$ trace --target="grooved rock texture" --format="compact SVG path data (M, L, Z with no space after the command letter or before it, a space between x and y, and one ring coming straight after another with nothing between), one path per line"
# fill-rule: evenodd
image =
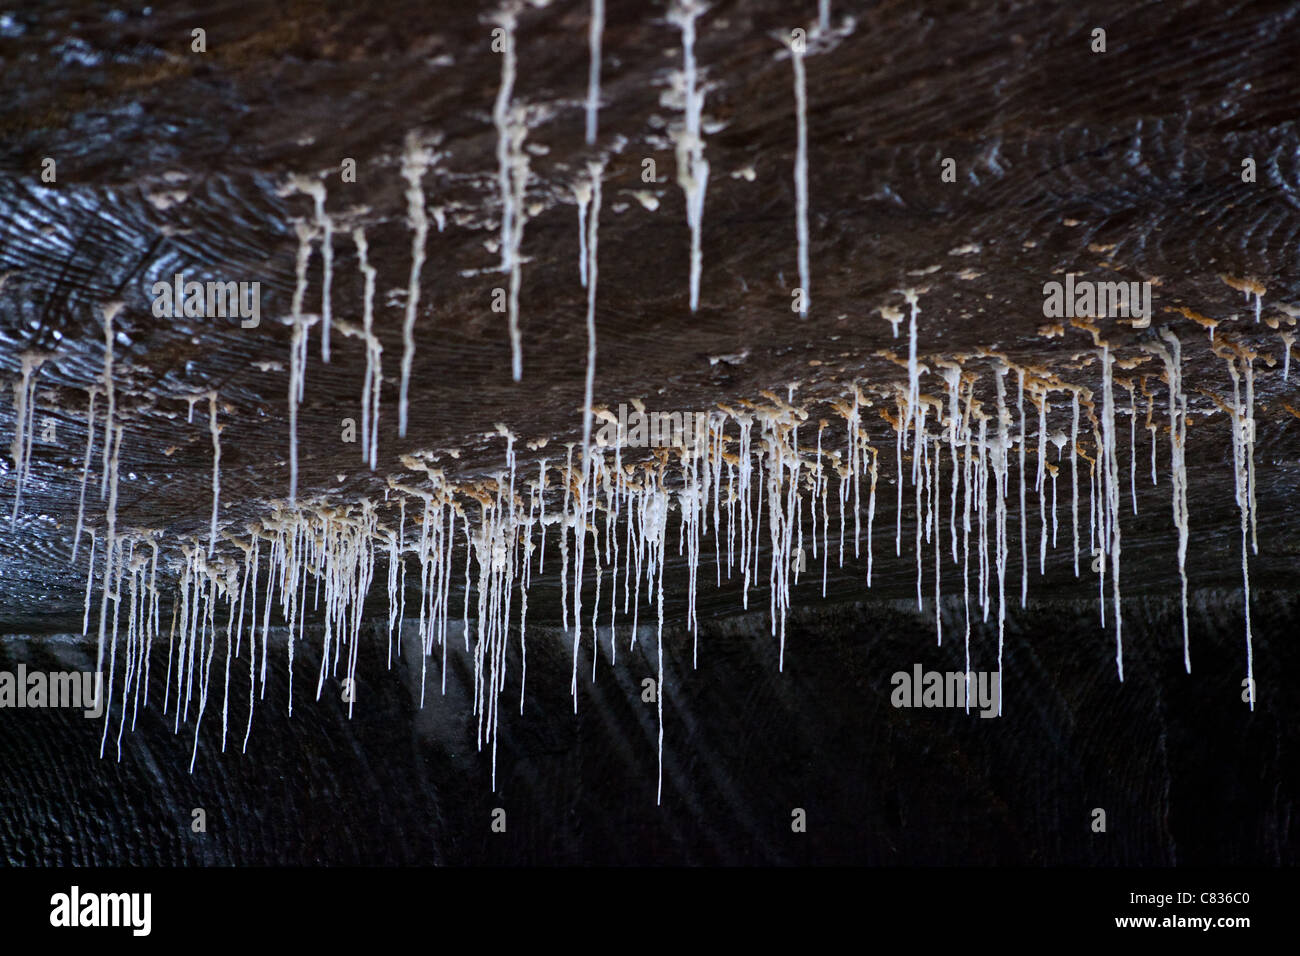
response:
M396 482L424 480L414 460L469 488L506 468L499 422L515 434L521 476L580 440L587 343L575 190L591 159L604 158L594 404L683 411L786 400L809 413L799 446L807 453L822 418L829 448L844 448L844 422L831 405L859 387L874 402L862 424L881 455L872 591L865 590L865 556L830 566L823 600L818 557L794 592L783 673L770 632L766 537L746 613L739 578L716 582L718 538L701 543L699 670L690 669L685 562L667 539L664 807L654 807L657 721L640 688L656 671L652 607L641 609L642 637L610 667L608 627L592 684L589 632L582 637L576 717L555 564L531 583L528 701L516 715L520 647L512 639L493 796L490 754L477 753L471 657L452 653L447 689L420 708L416 642L387 675L382 560L361 630L358 706L347 720L334 679L314 703L320 620L300 647L291 720L285 666L271 667L247 755L239 755L248 683L234 664L231 740L224 756L210 699L191 776L193 715L176 738L159 710L162 666L119 762L97 757L101 725L65 711L0 711L0 858L19 863L477 862L1295 863L1295 651L1300 375L1283 373L1299 306L1300 150L1294 65L1299 53L1295 3L1126 3L831 2L835 39L806 56L811 312L796 316L795 91L780 38L817 18L812 1L718 0L697 21L708 163L700 309L688 310L689 236L672 135L680 120L681 38L664 2L607 1L598 140L584 144L588 3L563 0L520 8L515 101L527 108L529 162L520 300L524 380L512 382L506 317L492 307L502 274L495 100L502 75L486 4L397 0L379 5L231 2L102 7L53 0L0 15L0 435L20 435L19 407L30 415L31 459L16 509L22 449L0 462L0 634L0 665L93 667L95 648L81 639L87 544L70 560L82 485L88 393L105 370L104 306L113 301L115 416L122 429L116 530L159 541L164 626L183 544L207 540L213 485L206 394L218 393L223 528L236 534L289 494L289 353L299 222L315 216L310 197L283 189L293 175L322 182L334 224L331 362L312 328L298 425L301 497L374 501L391 523ZM1059 538L1039 574L1037 492L1021 514L1012 481L1003 718L891 708L888 677L897 670L962 668L960 570L943 564L943 648L935 647L931 577L916 613L910 456L896 463L890 412L907 348L881 312L906 308L902 289L919 292L920 392L941 399L940 361L961 361L988 412L997 367L1101 394L1100 342L1116 358L1126 672L1116 680L1113 632L1100 630L1083 517L1082 579L1072 571L1068 472L1059 480ZM1258 706L1245 708L1240 518L1235 495L1229 355L1253 362L1258 553L1251 552ZM1184 675L1170 469L1169 385L1149 351L1164 327L1181 341L1188 421L1192 675ZM409 138L437 155L422 183L431 226L416 318L408 434L397 436L398 374L412 248L401 156ZM1151 328L1124 318L1046 319L1042 287L1071 273L1091 281L1151 282ZM383 360L377 468L368 469L343 420L358 420L366 365L355 227L364 227L377 277L374 320ZM261 283L261 320L155 316L150 288L180 272L190 279ZM84 518L103 542L102 394ZM996 616L976 627L973 668L996 668ZM323 309L320 247L309 260L304 312ZM1022 527L1030 540L1030 607L1018 608ZM896 467L904 476L901 555L894 555ZM1068 429L1068 397L1056 390L1047 429ZM1037 413L1028 409L1029 474L1037 467ZM208 810L208 834L189 832L192 808ZM507 835L487 828L495 806L508 809ZM1107 809L1108 833L1089 831L1091 808ZM807 809L808 833L789 832L794 807ZM45 356L25 391L22 363ZM1107 30L1107 52L1091 52L1095 27ZM206 30L206 53L191 52L193 29Z

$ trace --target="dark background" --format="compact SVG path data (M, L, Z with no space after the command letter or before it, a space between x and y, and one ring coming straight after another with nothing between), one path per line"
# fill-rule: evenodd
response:
M1115 679L1113 635L1097 626L1095 603L1036 603L1010 617L1004 654L1004 717L990 720L948 709L896 710L888 702L894 670L962 668L961 606L945 608L951 636L935 647L932 627L904 604L838 604L796 611L787 636L785 673L777 673L775 640L758 616L706 621L700 632L699 669L691 670L691 636L673 628L665 636L664 800L656 807L656 711L640 701L640 680L656 673L652 626L629 654L623 627L617 667L610 667L607 631L593 684L589 633L579 654L577 716L568 695L571 639L556 630L530 629L528 687L523 717L518 714L519 661L512 659L502 702L496 793L491 792L491 752L477 753L469 702L473 665L454 631L446 699L438 694L438 652L429 664L427 706L417 709L420 673L410 645L391 673L386 672L382 633L362 644L355 715L348 721L336 680L313 702L318 658L299 644L294 716L285 716L286 670L273 656L266 699L258 702L247 753L239 753L247 717L247 680L232 664L229 752L220 754L220 685L214 677L194 774L188 774L195 714L177 736L160 712L162 666L155 666L150 703L116 761L114 718L105 759L97 758L102 723L68 710L6 711L0 720L0 847L7 862L22 864L662 864L932 864L1291 865L1298 858L1293 816L1297 794L1295 600L1272 593L1256 595L1255 644L1258 702L1253 715L1239 697L1245 656L1235 596L1205 592L1192 605L1192 675L1183 673L1178 605L1152 598L1126 602L1125 682ZM0 668L93 666L93 647L10 638L0 645ZM979 627L972 635L972 668L996 667L996 628ZM194 807L207 810L207 834L189 831ZM507 833L490 832L492 809L506 809ZM807 833L790 831L795 806L807 810ZM1090 830L1094 807L1107 810L1107 833Z

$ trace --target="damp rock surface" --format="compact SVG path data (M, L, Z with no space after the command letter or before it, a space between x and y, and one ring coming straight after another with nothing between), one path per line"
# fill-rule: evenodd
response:
M102 727L51 713L0 722L41 787L16 783L6 853L14 862L459 862L504 855L478 828L493 793L538 796L522 855L535 861L1293 862L1285 755L1294 661L1283 638L1296 613L1300 387L1290 369L1300 291L1294 260L1300 175L1291 5L1126 4L832 3L825 24L812 2L605 3L595 32L589 3L394 3L369 11L240 3L93 10L56 1L0 19L0 434L0 629L37 657L72 632L96 665L174 649L176 615L191 669L232 650L238 682L256 661L249 609L260 639L280 628L267 694L289 700L287 647L298 651L294 700L344 673L366 690L346 717L333 693L281 717L271 704L247 759L221 755L219 736L163 735L171 718L150 710L117 759L99 760ZM950 731L888 708L883 680L939 644L1001 664L1007 713ZM706 414L704 448L615 452L593 436L629 410ZM175 278L256 288L256 315L159 314L156 298ZM631 634L614 539L637 557L639 644L617 662L582 658L608 621ZM1151 295L1146 321L1087 304L1065 316L1047 292L1119 281ZM1119 818L1145 821L1111 845L1092 839L1083 822L1098 780L1118 780ZM452 669L465 621L479 642L432 703L410 705L412 656ZM204 843L187 835L183 815L205 798L239 823ZM85 755L86 775L55 780L34 761L45 746ZM800 848L783 843L792 806L836 822ZM1198 746L1220 754L1234 784L1215 784L1194 766ZM968 833L945 795L964 791L983 816ZM638 704L645 676L671 688L666 710ZM654 797L691 811L663 838ZM382 670L395 632L408 646L396 684ZM535 650L520 716L524 607ZM276 798L293 766L311 786ZM798 798L760 782L805 780ZM889 638L859 644L885 613ZM287 807L283 821L258 822L264 806ZM628 817L599 818L628 793ZM378 806L364 825L340 808ZM742 676L707 673L716 654ZM411 820L440 821L411 843ZM485 708L493 754L479 753ZM923 836L907 820L945 821ZM1253 809L1223 824L1234 799Z
M795 120L790 64L773 32L811 25L818 11L761 2L712 4L697 21L696 57L707 82L705 150L711 169L704 220L701 306L688 309L690 238L670 132L681 116L670 93L682 37L663 6L611 2L606 11L598 143L586 146L587 6L567 3L522 10L516 31L519 100L529 105L528 215L520 295L524 380L513 383L505 315L492 311L493 289L502 288L497 141L490 119L501 79L489 12L475 4L393 4L378 12L175 6L94 18L55 4L16 14L0 45L5 82L4 124L3 363L16 378L22 351L50 352L34 386L36 421L54 420L56 440L35 442L18 522L5 533L4 616L13 630L70 627L82 574L67 563L76 511L87 392L104 370L103 304L119 299L113 356L122 447L121 525L165 529L170 539L201 532L212 482L207 423L182 421L189 397L220 393L224 520L237 525L289 491L289 316L295 289L296 220L315 220L312 198L283 190L294 175L319 180L334 227L331 300L341 322L359 326L365 285L349 230L364 226L377 273L374 331L383 350L377 469L343 439L343 418L361 419L366 340L334 333L329 365L321 362L320 325L308 331L299 422L300 487L343 497L380 494L403 454L431 448L456 476L492 474L503 464L494 424L505 421L521 442L574 440L580 424L586 349L573 186L595 155L608 155L601 229L596 403L612 408L638 397L654 410L708 409L799 383L800 402L841 397L846 381L896 382L898 369L878 352L898 348L878 310L903 305L896 289L924 285L921 357L992 351L1098 388L1099 366L1067 371L1094 341L1066 320L1061 336L1041 337L1043 285L1072 271L1095 279L1156 280L1155 311L1185 342L1185 377L1191 399L1190 512L1202 540L1229 520L1232 468L1223 468L1225 421L1201 390L1228 395L1227 372L1193 313L1266 353L1257 392L1262 510L1295 483L1294 402L1277 372L1285 347L1239 290L1247 280L1265 288L1263 318L1286 323L1300 295L1290 257L1296 175L1286 5L1165 4L1140 11L949 4L921 12L905 4L833 5L836 45L806 56L813 309L801 318L790 307L796 281ZM421 181L431 222L414 331L407 437L395 433L411 243L401 166L409 134L438 155ZM234 319L155 319L148 289L179 271L192 279L261 282L262 324L245 330ZM1265 557L1291 553L1287 508L1267 517ZM1155 334L1100 320L1119 360ZM320 241L309 262L303 310L323 311ZM1090 52L1093 24L1111 24L1106 54ZM1164 560L1143 567L1143 581L1177 574ZM207 53L191 52L193 25L207 23ZM57 160L58 183L41 183L41 159ZM1243 157L1258 164L1259 182L1242 183ZM1160 424L1167 391L1149 378ZM956 159L956 182L942 181L943 158ZM341 163L356 160L356 183L342 182ZM642 181L643 160L655 159L657 181Z

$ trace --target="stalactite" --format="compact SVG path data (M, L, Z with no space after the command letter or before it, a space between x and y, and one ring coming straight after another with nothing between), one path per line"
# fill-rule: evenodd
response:
M597 348L595 316L598 270L598 231L601 206L601 179L604 169L604 163L589 163L591 210L585 249L588 260L586 270L587 304L586 320L587 342L587 361L584 388L582 447L583 459L583 491L585 496L590 472L592 409Z
M528 132L524 109L513 102L516 67L515 31L517 26L517 14L514 6L508 4L494 18L501 30L501 80L493 111L493 119L497 134L498 184L502 208L500 244L502 257L500 270L509 276L508 324L512 353L512 377L515 382L522 379L522 349L518 319L518 305L521 274L519 253L527 212L524 202L529 172L529 158L523 147Z
M377 270L368 262L368 244L363 227L356 227L352 234L358 258L358 267L363 277L363 332L366 348L366 367L361 396L362 416L362 458L368 462L370 470L374 471L377 465L377 456L380 400L382 388L382 344L373 330L373 305Z
M35 383L34 377L48 356L34 351L26 351L21 356L21 378L13 387L15 402L15 436L10 449L16 473L16 490L11 519L11 530L15 525L21 504L22 494L30 468L31 451L34 437Z
M116 517L118 482L118 467L122 430L122 426L115 424L111 443L109 462L106 470L109 480L109 487L106 517L105 548L105 569L102 579L102 590L95 673L102 673L107 621L107 609L114 580L115 562L119 545L116 529Z
M307 350L308 330L320 317L297 314L291 319L293 325L290 348L290 374L288 399L290 434L290 478L289 501L291 506L296 502L298 479L298 408L303 398Z
M698 308L702 261L701 238L704 201L709 175L709 163L703 158L702 115L705 91L700 87L695 53L696 21L706 8L702 0L674 0L667 14L668 21L679 28L682 41L683 66L678 78L683 105L683 125L673 133L676 146L677 181L685 196L688 224L691 234L690 273L690 309L693 314Z
M87 433L87 442L80 488L78 512L74 537L72 560L75 564L78 551L79 542L83 526L85 509L85 496L91 458L93 453L94 435L94 412L97 389L92 385L88 390Z
M941 572L942 535L940 526L940 490L941 482L940 461L941 455L940 450L942 446L940 440L934 442L935 452L933 462L933 471L930 483L933 497L934 531L934 609L937 646L942 646L942 631Z
M1027 525L1026 491L1025 486L1025 461L1026 435L1024 405L1024 368L1017 368L1017 412L1019 420L1019 433L1017 442L1019 507L1018 520L1020 539L1021 588L1020 605L1022 609L1026 607L1028 586Z
M1249 475L1247 443L1247 430L1253 422L1241 397L1241 374L1237 371L1236 356L1228 355L1227 360L1233 387L1232 426L1232 442L1235 498L1240 513L1241 559L1247 654L1247 699L1252 712L1255 704L1255 686L1253 676L1253 638L1251 621L1248 534L1252 509L1249 488ZM1247 359L1243 356L1243 365L1247 365Z
M996 537L997 551L996 566L998 581L998 673L1003 674L1003 652L1006 608L1005 583L1008 548L1006 523L1007 519L1006 499L1009 485L1009 463L1008 456L1010 443L1009 428L1010 413L1006 407L1004 378L1009 369L1004 364L995 370L998 422L998 429L993 461L997 487L996 494ZM1002 695L999 699L999 717L1001 713Z
M301 313L307 285L307 270L310 254L310 244L316 229L310 224L301 220L294 223L298 240L295 289L291 304L291 314L288 320L292 330L290 350L290 374L288 398L290 433L290 485L289 500L291 505L296 501L298 461L297 422L298 408L304 397L308 329L320 317Z
M1071 469L1072 507L1073 570L1076 579L1079 575L1078 557L1079 549L1078 522L1078 461L1079 397L1077 390L1072 390L1071 394L1072 398L1071 410L1072 414L1070 439L1069 437Z
M1045 574L1045 565L1048 535L1047 528L1047 515L1045 503L1045 483L1044 478L1047 461L1046 444L1047 416L1050 403L1048 390L1045 386L1035 400L1039 411L1037 454L1037 467L1036 488L1039 498L1040 528L1040 546L1039 550L1040 566L1040 576Z
M1250 517L1252 553L1258 554L1255 461L1254 455L1256 436L1254 409L1254 354L1248 352L1243 358L1246 388L1245 413L1245 433L1243 437L1247 467L1247 488Z
M1179 534L1178 561L1181 588L1181 608L1185 670L1190 674L1190 648L1187 606L1188 594L1188 581L1186 571L1186 558L1189 539L1186 460L1186 431L1187 399L1182 387L1182 368L1181 341L1167 328L1162 328L1159 333L1162 340L1168 345L1168 349L1158 346L1151 349L1163 360L1170 389L1170 401L1169 405L1170 429L1172 507L1174 522Z
M589 68L588 91L586 105L586 143L591 146L595 143L597 131L597 120L600 103L601 59L601 47L605 16L604 0L592 0L588 34L589 50Z
M332 324L333 233L334 225L332 219L325 210L326 190L323 182L310 176L296 175L291 178L289 186L292 190L312 197L315 222L315 234L321 239L322 281L321 317L322 321L321 358L327 364L330 360L330 336Z
M97 540L96 535L93 529L88 529L91 539L91 549L88 564L85 595L82 632L83 636L89 636L89 620L90 606L93 588L93 578L95 551Z
M1119 470L1116 441L1115 406L1113 391L1113 359L1108 346L1103 346L1102 356L1103 376L1103 411L1101 424L1104 446L1099 451L1104 489L1105 521L1104 526L1103 547L1110 557L1116 643L1116 661L1119 680L1123 679L1121 594L1120 590L1121 530L1119 521L1120 503Z
M399 397L399 437L406 437L408 417L409 381L415 348L413 331L420 298L420 276L425 259L428 230L429 226L422 180L434 157L432 151L421 144L415 133L409 133L402 159L401 173L406 182L407 224L412 232L411 259L403 326L403 348Z
M219 516L220 486L220 462L221 456L220 431L217 420L217 392L209 392L209 428L213 451L212 476L212 507L210 525L210 534L208 552L209 556L213 555L216 545Z
M908 446L906 434L909 428L914 432L913 451L913 484L917 482L919 474L917 457L915 453L921 439L921 432L919 378L922 370L917 357L917 315L919 314L918 291L909 289L904 291L904 296L910 307L909 324L909 341L907 367L908 375L907 418L902 430L903 448Z
M124 305L119 301L112 301L101 306L105 339L104 365L101 382L105 397L106 405L100 498L105 499L108 487L108 474L116 406L114 383L114 352L113 348L114 338L113 321Z
M793 68L796 121L796 153L794 171L794 179L796 198L796 231L798 246L798 269L800 282L799 315L807 316L810 305L810 288L808 212L807 131L807 104L804 60L805 50L805 39L801 37L787 43Z

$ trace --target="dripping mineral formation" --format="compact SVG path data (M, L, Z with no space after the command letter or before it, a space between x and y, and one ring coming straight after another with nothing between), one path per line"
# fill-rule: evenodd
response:
M142 713L161 711L189 754L250 748L255 714L342 694L348 716L366 708L362 649L378 643L389 667L419 666L419 707L452 708L447 671L468 668L474 740L496 790L504 722L538 720L531 687L566 677L574 714L595 681L623 681L647 703L644 745L658 766L644 796L672 800L675 752L690 745L672 642L685 633L691 669L713 666L706 625L748 611L763 615L752 653L782 677L820 651L792 621L808 605L916 608L927 651L951 651L962 675L998 674L992 698L975 686L976 713L1024 714L1023 678L1052 661L1025 659L1016 621L1041 602L1086 599L1095 642L1080 652L1095 680L1134 681L1134 602L1172 594L1178 679L1217 642L1199 607L1230 607L1235 663L1224 694L1243 711L1267 710L1271 648L1258 639L1251 612L1293 579L1299 402L1290 370L1300 292L1278 236L1296 225L1295 203L1240 179L1241 153L1267 154L1291 183L1297 133L1267 112L1222 119L1224 89L1275 89L1269 58L1189 77L1179 106L1132 92L1161 87L1128 64L1099 75L1079 26L1055 13L1004 75L901 25L896 11L673 0L655 10L508 0L479 19L419 11L385 56L365 30L315 28L272 95L260 82L252 33L208 59L230 97L195 117L195 143L224 142L237 117L271 97L254 137L190 152L167 111L167 82L104 75L104 103L30 90L13 122L3 182L14 240L0 250L7 440L6 630L81 636L107 689L99 752L119 760ZM211 288L257 288L259 309L155 309L154 287L180 275ZM1110 106L1066 125L1033 78L1050 69L1069 92ZM1140 290L1140 309L1065 300L1045 310L1042 290L1086 288ZM1206 34L1272 36L1264 12L1229 26L1196 7ZM110 102L141 127L92 133L91 112ZM308 76L315 54L343 70L357 97ZM665 414L672 441L645 441L629 424ZM62 155L58 183L42 182L29 156ZM538 634L563 633L560 670ZM400 660L404 633L418 638L419 662Z

